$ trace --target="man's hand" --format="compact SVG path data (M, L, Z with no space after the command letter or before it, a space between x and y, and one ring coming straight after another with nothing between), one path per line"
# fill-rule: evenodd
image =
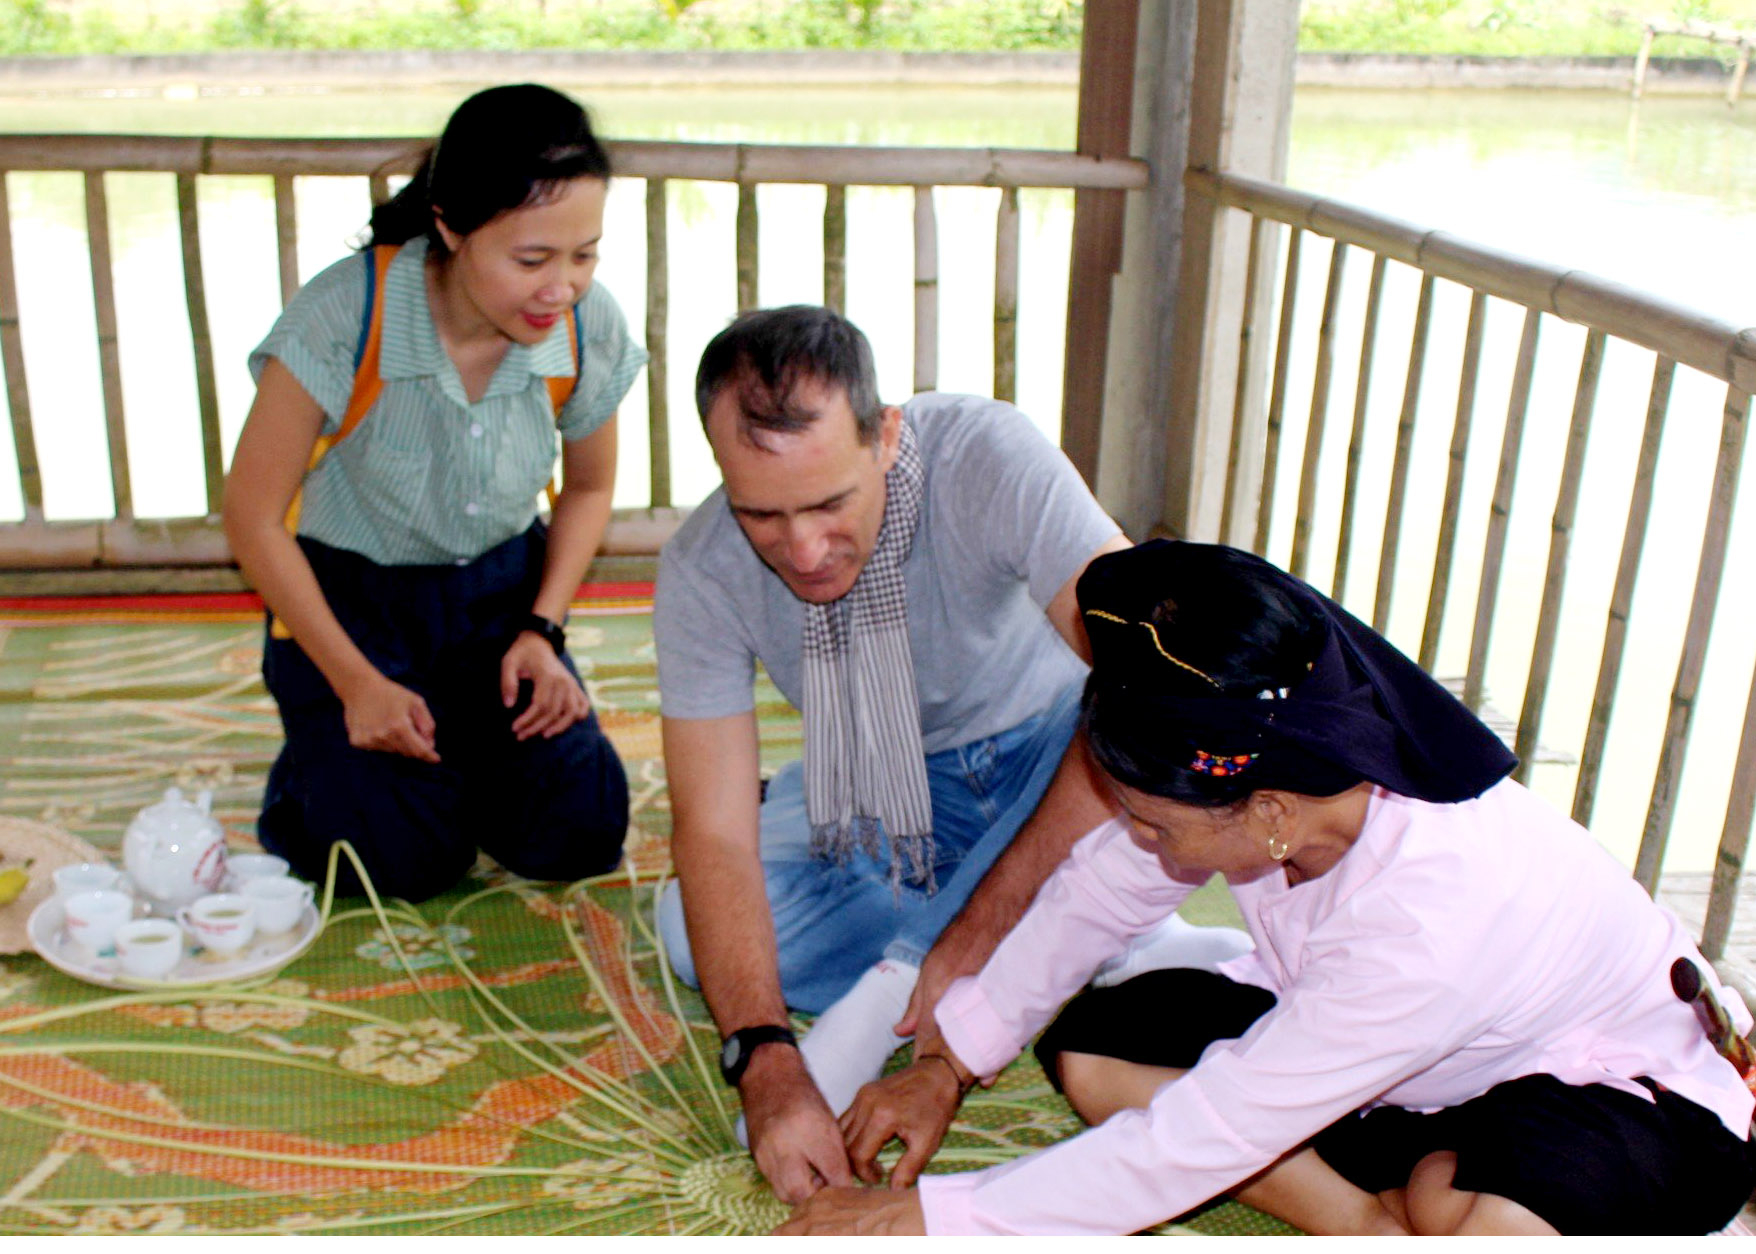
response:
M796 1209L786 1222L775 1230L776 1235L925 1235L924 1215L916 1190L896 1191L835 1187L821 1190Z
M436 749L436 724L424 699L416 692L378 673L374 673L365 683L343 695L344 719L350 745L356 748L394 753L435 764L441 761Z
M937 1149L973 1078L948 1053L923 1056L906 1068L864 1086L840 1121L854 1172L867 1184L878 1184L882 1177L876 1155L893 1137L902 1140L906 1149L890 1175L892 1189L905 1189L912 1185Z
M546 639L534 632L526 631L519 634L503 658L500 675L503 704L509 709L515 706L521 679L531 681L532 689L529 705L514 721L511 729L518 741L539 735L550 739L586 717L590 709L589 699L580 684L567 669Z
M854 1182L837 1122L810 1077L796 1048L769 1044L753 1054L740 1086L752 1154L760 1171L783 1202L797 1206L825 1186L852 1186Z

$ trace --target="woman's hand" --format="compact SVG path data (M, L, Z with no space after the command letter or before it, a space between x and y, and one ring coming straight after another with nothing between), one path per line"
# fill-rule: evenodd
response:
M775 1229L775 1235L925 1235L924 1217L917 1190L879 1190L831 1187L820 1190L799 1206L784 1224Z
M433 764L441 762L436 747L436 724L425 701L419 694L375 671L373 676L343 696L345 723L350 745L356 748L395 753Z
M538 735L549 738L559 734L586 717L590 710L590 702L580 683L573 677L549 643L538 633L525 631L517 637L503 658L501 669L501 687L504 706L509 709L516 704L520 682L527 679L533 685L528 707L513 721L512 731L520 742Z
M944 1053L921 1057L907 1068L863 1086L840 1121L854 1173L868 1184L878 1184L883 1177L876 1155L893 1137L902 1140L906 1149L890 1175L892 1189L909 1188L936 1151L957 1110L968 1082L974 1082Z

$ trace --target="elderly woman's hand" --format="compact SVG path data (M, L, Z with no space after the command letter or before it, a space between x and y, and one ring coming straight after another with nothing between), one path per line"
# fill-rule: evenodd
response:
M879 1183L883 1176L876 1155L893 1137L901 1140L906 1148L891 1174L890 1184L895 1190L910 1187L938 1147L973 1078L945 1053L921 1057L907 1068L864 1086L840 1121L853 1170L858 1177L869 1184Z
M925 1235L924 1217L917 1191L830 1187L822 1189L796 1208L788 1220L775 1230L775 1235Z

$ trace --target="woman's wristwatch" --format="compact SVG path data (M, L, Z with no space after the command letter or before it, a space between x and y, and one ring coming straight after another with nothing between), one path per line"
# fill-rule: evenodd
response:
M548 642L558 656L564 654L566 647L565 623L567 614L558 622L533 611L527 617L521 629L538 634Z

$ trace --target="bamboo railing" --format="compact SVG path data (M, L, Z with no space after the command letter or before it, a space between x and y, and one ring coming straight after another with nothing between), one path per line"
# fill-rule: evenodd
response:
M1519 778L1528 782L1549 697L1577 510L1607 342L1615 339L1651 351L1654 367L1574 795L1573 817L1588 825L1596 799L1652 508L1655 474L1676 370L1682 366L1725 384L1717 453L1694 583L1635 865L1635 877L1654 891L1673 820L1712 624L1724 578L1728 533L1756 377L1756 329L1741 329L1583 273L1550 267L1354 207L1248 178L1191 170L1185 179L1191 191L1251 215L1251 253L1240 361L1261 318L1253 303L1261 268L1276 262L1271 231L1289 228L1273 377L1265 414L1253 428L1239 389L1234 415L1222 538L1229 540L1234 517L1256 495L1254 545L1265 552L1277 503L1275 485L1289 391L1288 364L1296 328L1301 253L1312 235L1332 240L1294 528L1291 568L1303 575L1309 562L1325 422L1336 355L1335 310L1347 256L1358 248L1374 258L1365 300L1351 439L1343 472L1333 592L1344 592L1361 488L1359 467L1387 261L1401 263L1420 275L1382 533L1373 623L1385 631L1397 582L1398 553L1408 507L1408 483L1438 282L1460 285L1471 297L1419 661L1431 670L1450 597L1488 300L1522 307L1523 318L1485 535L1462 697L1474 709L1484 708L1485 674L1542 323L1555 317L1586 327L1552 515L1546 568L1515 740ZM1709 959L1723 958L1756 805L1756 686L1752 683L1713 875L1702 945ZM1266 446L1260 483L1244 483L1245 443L1255 429Z
M0 526L0 569L218 565L231 561L217 521L224 465L216 374L202 267L198 182L207 175L260 176L272 184L280 293L284 303L298 287L295 179L305 176L352 176L367 179L375 204L389 197L393 177L411 172L425 146L405 139L278 139L71 135L0 135L0 355L26 518ZM1017 191L1021 188L1144 188L1149 172L1140 161L1031 150L898 148L625 142L609 145L618 176L646 181L647 311L650 501L644 509L616 511L605 540L606 553L653 553L682 518L672 499L667 394L671 347L668 335L668 191L673 179L727 182L738 186L734 267L739 309L756 304L760 274L758 187L767 183L824 185L824 303L841 310L846 303L846 193L848 186L908 186L914 193L914 384L918 391L936 386L939 292L934 188L951 186L999 187L994 304L994 392L1003 399L1015 398L1019 247ZM45 522L16 281L6 172L74 171L85 175L87 222L115 518L85 522ZM163 173L174 178L185 300L194 348L207 514L202 518L142 520L134 517L124 425L115 295L109 250L105 174L124 171Z

